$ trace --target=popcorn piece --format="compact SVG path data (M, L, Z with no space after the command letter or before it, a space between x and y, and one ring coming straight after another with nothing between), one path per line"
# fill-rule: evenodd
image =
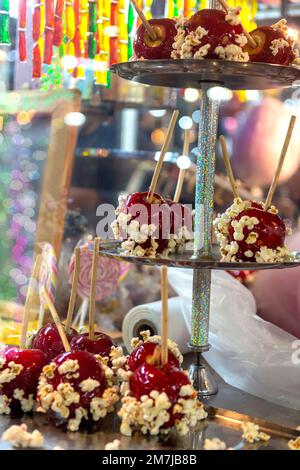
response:
M120 448L120 440L115 439L115 440L105 445L105 450L119 450Z
M70 359L66 361L61 365L59 366L58 370L61 375L67 374L71 373L69 374L75 373L78 369L79 371L79 365L77 360L74 360Z
M218 438L207 439L209 438L205 439L204 446L203 445L204 450L226 450L226 443Z
M228 12L225 18L225 21L232 25L237 25L241 24L240 18L240 14L241 8L230 8L229 7Z
M253 443L261 441L265 441L265 442L269 440L271 436L263 432L261 432L259 427L257 424L247 421L249 422L243 422L241 426L243 431L242 438L248 442L252 444Z
M290 440L288 443L288 445L289 449L294 450L300 450L300 437L298 437L294 440Z
M20 374L24 367L20 364L16 364L16 363L12 361L8 363L8 367L2 370L0 370L0 385L3 384L8 383L12 381Z
M38 448L43 446L44 439L41 433L37 430L35 430L31 433L28 432L26 423L19 425L13 425L5 431L2 435L2 439L11 443L14 447L31 448Z
M289 47L290 45L287 41L281 38L282 39L274 39L271 43L270 49L271 49L273 55L276 56L280 50L286 47Z
M99 386L101 384L96 380L94 380L90 378L83 381L79 384L79 386L83 392L91 392Z

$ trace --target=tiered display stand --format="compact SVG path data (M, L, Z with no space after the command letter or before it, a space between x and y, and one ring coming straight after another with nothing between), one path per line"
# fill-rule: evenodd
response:
M300 252L295 252L293 260L280 263L229 263L221 262L219 252L212 244L212 231L214 200L215 156L219 102L209 98L207 91L210 87L223 86L233 90L250 89L261 90L291 86L295 81L300 79L300 71L295 68L261 63L241 63L218 60L191 60L171 60L139 61L115 64L111 70L123 78L154 86L185 88L190 87L202 89L202 97L200 113L199 138L196 176L194 237L194 250L181 255L164 258L139 258L131 256L122 256L123 260L135 263L191 268L194 272L193 281L193 293L190 349L196 353L196 362L189 367L190 376L200 397L213 395L218 392L218 387L207 365L202 363L201 355L210 349L209 340L209 323L211 284L211 269L235 270L240 269L255 270L294 267L300 265ZM121 254L120 242L113 242L101 247L100 253L105 256L120 258Z

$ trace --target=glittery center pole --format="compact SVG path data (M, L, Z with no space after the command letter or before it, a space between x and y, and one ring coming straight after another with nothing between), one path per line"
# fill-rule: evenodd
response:
M214 84L205 84L202 88L203 94L200 112L199 141L196 176L195 214L194 239L194 257L210 257L212 253L212 245L211 241L214 203L215 156L215 150L217 129L219 102L212 100L207 96L207 90ZM194 270L193 285L192 322L191 347L204 351L208 349L209 316L210 308L211 280L211 274L210 270Z
M198 153L196 175L195 217L194 238L194 257L211 257L211 241L214 203L215 156L215 151L218 115L219 102L215 100L211 100L207 95L208 90L213 84L203 86L203 94L200 112L200 117Z

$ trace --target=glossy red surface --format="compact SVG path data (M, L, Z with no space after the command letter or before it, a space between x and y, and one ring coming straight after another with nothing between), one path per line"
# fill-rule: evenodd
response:
M157 343L151 342L144 342L135 348L131 353L128 359L127 363L130 370L134 372L137 368L151 359L154 353L155 348L157 347ZM168 356L168 365L179 368L180 365L178 360L173 353L169 349Z
M186 26L187 33L194 31L199 27L203 28L209 33L201 39L201 43L193 48L193 54L201 47L208 44L211 46L208 50L208 54L204 57L208 59L218 58L214 51L217 46L226 46L230 44L235 44L235 35L243 34L243 29L241 25L230 25L225 19L226 15L224 11L213 9L204 9L197 12L187 21Z
M88 333L79 334L73 337L70 344L72 351L78 351L76 350L86 351L92 354L97 354L103 357L109 357L110 352L113 345L114 345L112 340L109 336L105 334L100 332L95 332L95 339L91 340Z
M171 58L172 48L177 31L175 21L167 18L162 18L160 19L153 19L149 21L156 33L158 39L154 41L150 38L143 24L140 25L138 29L135 37L133 46L136 57L150 60L153 59L167 59Z
M283 221L279 216L255 207L252 207L242 212L235 218L231 221L240 220L243 216L254 217L259 220L259 224L256 224L252 230L246 227L242 230L245 237L243 241L238 241L239 250L236 256L237 259L245 261L255 261L255 257L250 258L245 256L245 251L251 250L254 254L258 252L262 246L273 249L283 246L286 234L286 227ZM252 244L247 244L245 241L247 237L252 231L259 234L256 242ZM229 230L229 241L234 241L234 230L232 225Z
M6 368L10 362L23 365L23 369L16 377L16 378L7 383L1 383L1 393L12 399L14 390L17 389L24 391L24 397L27 398L31 393L35 399L38 380L42 369L47 363L47 357L42 351L35 349L22 349L12 346L7 346L0 350L0 358L6 359L2 367L2 370ZM13 399L11 406L19 406L19 402Z
M37 332L33 340L32 347L40 350L44 352L50 360L57 356L65 351L59 333L55 324L53 323L47 323ZM70 341L79 334L73 329L71 329L71 333L67 336L69 341Z
M260 27L251 32L250 33L258 45L257 48L253 49L248 45L245 46L244 51L248 52L250 61L255 62L263 62L273 64L284 65L288 65L294 60L294 56L291 44L279 49L277 54L275 56L272 52L271 45L272 47L272 41L277 40L286 40L285 34L281 31L273 28L269 26L260 26Z

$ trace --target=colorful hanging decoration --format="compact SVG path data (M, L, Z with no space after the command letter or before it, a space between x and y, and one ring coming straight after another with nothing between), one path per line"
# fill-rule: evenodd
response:
M9 0L0 0L0 45L8 45L10 44L9 21Z
M112 64L129 60L133 53L133 40L135 31L140 22L130 0L31 0L33 10L32 17L32 38L34 43L32 52L33 70L33 78L41 78L43 65L51 67L58 55L62 61L68 55L67 65L61 67L78 79L84 79L86 69L93 71L96 84L105 86L109 85L110 77L109 68ZM202 8L207 8L207 0L165 0L165 15L169 17L190 16L196 11ZM18 23L19 55L21 63L27 60L26 41L26 35L27 15L29 2L25 0L19 0L19 19ZM242 7L241 17L244 27L249 30L255 27L254 18L257 12L257 0L229 0L230 7ZM2 43L9 43L9 0L0 0L0 38ZM138 0L138 4L143 10L147 19L151 19L153 0ZM48 68L43 70L48 73Z
M19 53L20 61L24 63L27 59L26 35L27 15L27 0L19 0L19 7L18 28L18 37Z

